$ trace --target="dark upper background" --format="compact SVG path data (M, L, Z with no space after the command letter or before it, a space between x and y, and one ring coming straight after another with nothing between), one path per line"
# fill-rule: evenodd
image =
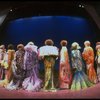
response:
M100 15L100 3L99 1L95 1L96 0L92 1L56 1L58 2L54 1L0 1L0 11L10 8L14 10L13 11L15 14L14 13L12 17L12 15L8 17L10 18L7 19L11 19L21 17L29 16L34 15L38 16L39 15L69 15L67 14L72 15L81 15L86 16L85 13L81 12L83 10L80 10L78 5L81 4L92 5L96 10L99 15Z
M36 16L77 16L81 17L86 18L90 21L91 26L93 27L96 34L97 34L97 39L95 40L99 41L100 37L99 33L100 30L97 24L90 14L87 12L85 8L83 8L79 7L80 3L82 5L90 5L96 10L96 14L100 17L100 10L99 12L100 8L100 2L98 1L0 1L0 13L5 10L8 9L9 9L9 12L6 17L1 26L0 27L0 37L3 37L0 40L1 43L5 38L6 34L5 29L6 25L11 21L19 18L29 17ZM11 12L10 10L11 8L12 10ZM89 11L92 12L92 10ZM97 19L96 17L95 19ZM97 22L99 22L98 20Z
M69 16L67 15L74 16L79 16L88 18L95 26L97 28L98 28L95 22L89 13L87 13L87 11L83 8L84 9L80 8L79 9L79 4L91 5L96 11L96 12L99 16L100 18L100 2L98 1L56 1L58 2L54 1L0 1L0 12L2 12L4 10L8 9L12 9L12 13L10 10L2 25L1 27L0 25L0 32L2 32L2 29L3 31L5 24L6 26L6 23L12 20L25 17L36 16L44 16L48 15L46 16L53 15L51 16L56 15L62 15Z

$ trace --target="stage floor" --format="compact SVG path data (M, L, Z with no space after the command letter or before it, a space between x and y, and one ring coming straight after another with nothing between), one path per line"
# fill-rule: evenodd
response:
M85 89L78 91L64 90L59 90L56 92L41 92L43 91L39 92L29 92L25 90L16 90L10 91L2 87L0 87L0 98L34 98L32 99L37 98L41 98L39 99L48 98L52 98L50 99L55 98L53 99L59 98L57 99L65 98L63 99L68 98L75 98L73 99L78 98L93 98L91 99L96 98L100 98L100 83L96 84L95 86Z

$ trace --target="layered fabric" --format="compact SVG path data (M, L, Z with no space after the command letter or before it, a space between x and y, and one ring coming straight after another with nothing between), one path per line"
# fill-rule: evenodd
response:
M44 47L40 47L39 52L39 56L45 58L42 60L44 60L45 74L45 80L43 89L46 90L50 91L48 90L52 91L55 90L54 83L54 74L53 76L54 72L54 68L56 59L58 55L58 51L57 47L53 46L42 46Z
M53 74L55 62L55 59L56 61L55 57L51 56L45 56L44 59L45 73L45 80L44 89L49 89L47 90L52 89L54 88L54 79Z
M39 91L41 87L41 83L42 81L39 77L39 66L38 59L37 48L36 50L37 46L33 45L26 44L28 45L25 46L25 50L24 63L25 77L25 78L22 84L22 87L26 90L35 91Z
M69 89L72 81L72 74L69 61L69 57L67 49L65 46L63 46L60 52L60 62L59 75L59 87L63 89L65 88Z
M84 65L82 59L81 54L79 50L72 50L71 53L72 67L74 70L75 68L75 71L73 75L73 79L71 87L71 90L78 90L86 88L92 86L93 84L89 79L83 70L84 69Z
M54 46L50 46L46 45L47 46L43 46L39 48L39 56L43 56L52 55L58 56L58 48Z
M6 53L6 51L4 52L3 53L2 49L0 49L0 80L3 80L5 75L5 70L3 66L2 67L2 62Z
M7 86L12 79L13 74L12 69L14 58L15 54L15 50L7 50L9 51L5 54L4 59L2 62L2 66L4 66L5 71L5 75L4 80L1 80L0 82L0 86L2 86L7 87Z
M100 81L100 49L97 50L96 58L97 70L97 76L99 83Z
M15 61L13 63L12 69L13 73L13 77L12 81L8 84L7 89L13 90L14 89L19 89L17 88L21 87L23 81L25 77L24 64L24 54L25 54L24 50L19 50L17 51L16 52Z
M87 73L88 76L91 81L91 82L96 83L97 81L96 70L95 72L94 65L94 54L93 49L89 46L87 47L85 47L83 52L82 55L84 60L86 61Z

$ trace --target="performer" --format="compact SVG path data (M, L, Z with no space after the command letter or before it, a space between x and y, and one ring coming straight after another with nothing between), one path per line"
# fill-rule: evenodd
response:
M60 44L61 44L62 47L60 53L60 63L59 74L60 88L63 89L69 89L71 84L72 78L72 74L69 62L69 58L68 51L66 45L67 47L67 41L66 40L62 40Z
M53 73L54 75L53 71L54 73L54 68L56 59L58 56L58 50L56 46L53 46L54 43L53 42L51 39L47 39L45 42L45 46L40 47L39 50L39 57L40 57L44 60L45 72L45 81L43 89L45 91L50 91L55 92L56 90L54 86L54 78Z
M97 43L96 47L97 53L96 54L96 58L95 58L97 66L97 74L98 82L100 82L100 44L98 45Z
M97 83L97 78L96 73L94 67L94 53L93 48L89 45L91 45L89 41L85 41L84 43L85 47L83 52L82 55L84 60L86 61L87 73L88 76L91 81L91 82L96 83Z
M96 45L100 45L100 42L97 42Z
M25 52L24 49L24 45L23 44L20 44L18 45L17 46L18 51L17 49L16 53L15 58L12 68L13 74L13 78L11 82L7 85L7 89L12 90L20 88L24 79L25 75L23 74L25 73L24 70L24 56Z
M24 82L23 80L22 86L25 90L32 91L39 91L41 88L41 83L42 81L39 77L39 69L37 68L39 68L38 53L37 48L39 48L35 45L34 44L33 42L29 42L24 48L25 50L24 63L25 77Z
M2 62L6 53L5 45L1 45L0 48L0 80L3 80L5 75L5 70L3 66L1 66L1 62Z
M8 50L6 54L2 63L1 62L2 67L3 65L4 67L6 70L5 69L6 73L5 71L5 76L4 80L0 81L0 86L2 86L6 87L12 79L13 74L12 73L12 67L14 59L15 52L14 48L15 47L11 44L8 45Z
M81 54L79 50L80 48L81 50L81 48L77 42L76 42L72 43L72 45L71 50L72 48L71 54L72 66L73 70L74 68L73 79L71 87L71 90L78 90L86 88L92 86L93 84L88 78L84 71L83 72L84 66L82 59Z

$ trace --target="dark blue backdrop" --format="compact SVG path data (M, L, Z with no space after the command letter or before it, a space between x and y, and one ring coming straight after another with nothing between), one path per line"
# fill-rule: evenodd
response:
M79 17L65 16L40 16L38 17L22 18L12 21L8 24L6 32L7 32L7 39L5 39L5 43L12 43L16 46L17 44L22 43L25 45L30 41L32 41L39 47L43 45L44 45L44 41L48 38L51 38L54 42L57 47L60 48L60 46L59 44L62 39L66 39L68 42L68 46L69 52L70 54L70 47L71 43L75 41L77 42L83 47L83 42L86 40L90 40L92 43L93 48L95 45L96 35L93 29L93 28L88 20L88 19L83 18ZM58 68L58 65L56 65L56 68ZM81 49L83 50L83 48Z

